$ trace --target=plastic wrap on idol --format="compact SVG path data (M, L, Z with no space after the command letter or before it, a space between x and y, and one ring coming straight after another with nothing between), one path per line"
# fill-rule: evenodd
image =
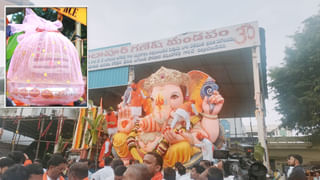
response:
M26 104L33 105L51 105L66 104L78 100L84 92L84 84L82 76L79 57L76 49L70 40L58 31L63 25L60 21L51 22L37 16L32 10L27 8L23 24L12 25L12 31L15 33L23 31L26 32L24 34L19 36L18 41L19 43L12 57L7 76L7 89L10 96Z

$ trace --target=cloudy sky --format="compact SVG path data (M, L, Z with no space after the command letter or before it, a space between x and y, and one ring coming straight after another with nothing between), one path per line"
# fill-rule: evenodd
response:
M52 1L45 0L29 0L36 5L46 6L55 5L88 5L88 41L89 49L99 48L118 44L129 43L137 43L171 37L185 32L200 31L212 29L254 21L258 21L260 27L263 27L266 31L266 43L267 63L268 69L275 66L280 66L284 56L284 49L292 43L289 37L302 28L302 22L307 18L317 13L320 9L320 0L309 0L305 1L297 0L275 0L263 1L249 0L235 1L227 0L223 1L211 0L139 0L59 0ZM273 109L275 102L272 98L272 93L267 101L267 124L279 124L280 115Z

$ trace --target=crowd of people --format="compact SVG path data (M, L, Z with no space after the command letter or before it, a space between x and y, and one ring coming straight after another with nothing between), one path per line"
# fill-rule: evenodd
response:
M90 169L87 162L78 162L70 164L62 155L58 154L53 154L48 161L45 169L40 159L36 159L31 161L26 154L19 151L14 151L9 153L6 157L0 157L0 179L3 180L66 180L64 179L73 180L84 180L88 179L88 173Z
M53 154L48 161L46 167L42 164L41 160L37 159L31 161L26 154L19 151L15 151L10 153L5 157L0 158L0 179L3 180L90 180L168 180L186 180L190 179L199 180L223 180L223 173L221 168L211 165L211 161L203 160L188 170L182 163L177 162L174 168L169 167L163 168L163 159L158 153L150 152L144 156L143 163L139 163L139 161L131 160L126 164L121 159L113 158L110 156L104 158L104 167L100 169L96 170L94 162L85 159L81 159L77 162L71 161L67 161L61 154Z
M67 161L61 154L53 154L45 165L38 159L31 161L27 155L18 151L10 152L6 157L0 157L0 180L222 180L228 179L224 175L222 162L215 164L207 160L202 160L194 165L187 168L180 162L175 163L174 167L167 167L163 168L163 159L157 152L148 152L144 157L142 163L133 159L127 162L111 156L104 157L104 167L98 169L96 168L97 164L93 161L85 159L80 159L77 163L73 160ZM275 180L279 179L298 180L319 180L319 174L315 176L307 175L302 166L303 160L301 156L296 154L288 155L288 162L289 168L285 176L275 176L271 178Z
M143 159L143 163L139 163L138 161L130 161L128 166L124 166L123 160L119 159L113 159L110 157L105 157L105 166L101 169L89 176L89 179L94 180L158 180L215 180L223 180L223 173L220 166L212 166L210 161L202 160L200 163L193 166L188 170L182 163L178 162L176 163L174 168L169 167L163 168L163 159L158 153L154 152L148 152Z

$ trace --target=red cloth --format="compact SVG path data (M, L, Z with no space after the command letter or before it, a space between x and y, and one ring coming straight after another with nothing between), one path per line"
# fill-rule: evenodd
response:
M163 176L161 172L156 173L154 176L153 176L151 180L162 180L163 178Z
M117 126L117 118L114 112L109 113L111 114L106 114L105 119L106 117L107 127L108 128L116 128Z

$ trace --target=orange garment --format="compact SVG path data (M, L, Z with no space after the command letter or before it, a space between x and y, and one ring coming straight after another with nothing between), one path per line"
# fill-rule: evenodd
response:
M114 112L113 111L109 114L108 112L105 117L106 119L107 124L107 128L116 128L117 126L117 118Z
M154 176L153 176L151 180L162 180L163 178L163 176L161 172L156 173Z
M74 102L69 102L71 103L66 104L66 106L74 106Z
M131 84L132 90L130 93L131 93L130 106L142 106L143 102L143 101L145 98L143 94L143 93L140 88L138 88L136 84L132 83L134 84Z
M17 105L15 106L23 106L26 105L22 102L11 97L10 97L12 101Z
M32 161L30 159L26 159L24 162L24 166L26 166L32 164Z
M86 178L83 178L83 180L89 180L87 176Z
M98 166L99 168L103 168L105 164L103 160L99 162Z
M48 180L47 176L47 172L46 171L43 175L43 180ZM61 176L60 175L59 180L63 180L65 179Z
M98 160L99 164L99 167L104 167L104 157L108 157L111 153L112 145L109 138L107 138L103 144L103 147L102 145ZM109 149L107 153L105 153L106 143L109 143L108 148Z

